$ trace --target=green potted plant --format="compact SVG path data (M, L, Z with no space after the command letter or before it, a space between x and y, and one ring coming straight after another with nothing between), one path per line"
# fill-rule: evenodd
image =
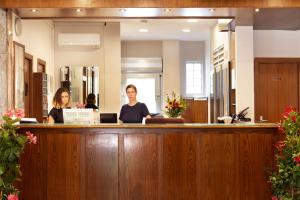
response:
M16 125L24 115L23 110L10 110L6 112L6 113L2 115L2 119L0 133L0 200L18 200L19 191L14 185L15 181L18 180L21 175L20 166L20 157L24 150L26 143L30 143L35 144L37 143L37 137L30 132L26 132L26 135L21 134L17 133L18 126Z
M300 136L299 132L300 128L300 116L298 112L293 107L289 106L285 110L283 114L283 119L280 124L279 129L282 134L281 136L281 140L275 144L276 150L276 156L275 154L276 162L276 168L269 178L272 188L272 194L273 192L272 200L300 200Z

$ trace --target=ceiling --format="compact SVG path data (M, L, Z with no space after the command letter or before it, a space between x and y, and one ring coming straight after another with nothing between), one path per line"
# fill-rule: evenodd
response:
M124 40L171 40L194 41L203 41L209 39L210 34L210 30L213 26L217 24L218 20L216 19L198 19L194 22L191 23L186 20L188 19L150 19L146 20L127 20L121 21L121 39ZM139 32L140 29L147 29L149 32ZM191 32L183 32L182 29L189 29Z

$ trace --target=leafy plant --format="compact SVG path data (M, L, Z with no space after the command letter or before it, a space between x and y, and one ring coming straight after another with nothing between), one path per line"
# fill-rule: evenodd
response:
M275 145L276 149L276 160L277 164L276 169L269 178L270 182L271 182L273 195L272 200L300 200L300 136L299 132L300 128L300 116L298 112L294 108L289 106L285 110L283 114L283 120L280 124L279 129L282 135L283 140L278 141Z
M175 94L175 92L172 92L171 95L167 95L165 109L165 113L168 117L172 117L174 118L178 117L186 110L187 106L187 104L185 100Z
M17 133L17 127L16 125L24 115L23 110L10 110L2 116L2 120L0 132L0 199L6 200L17 200L18 198L19 191L15 188L14 184L16 180L18 180L21 175L20 166L19 161L20 163L20 157L24 150L26 143L31 143L36 144L37 140L36 136L29 132L26 132L26 135L20 134Z

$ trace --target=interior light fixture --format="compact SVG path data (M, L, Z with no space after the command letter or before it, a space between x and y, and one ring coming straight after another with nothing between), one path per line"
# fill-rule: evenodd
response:
M78 12L78 13L82 11L79 7L78 9L77 7L76 12Z
M124 8L119 9L120 12L125 13L127 10Z
M166 8L165 7L164 12L171 12L171 9L170 8Z
M196 19L188 19L187 22L191 23L195 23L199 21Z
M259 12L260 10L261 9L257 8L256 7L255 12Z
M35 13L36 11L37 13L37 9L31 9L31 12Z
M181 31L186 33L191 32L191 29L182 29Z
M148 29L144 28L140 29L139 28L139 32L145 33L149 31Z

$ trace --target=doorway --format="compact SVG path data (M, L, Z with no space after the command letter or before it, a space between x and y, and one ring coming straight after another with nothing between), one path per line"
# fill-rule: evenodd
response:
M255 70L254 74L255 88L255 120L258 121L275 122L279 122L281 118L281 114L284 110L285 107L290 105L294 107L299 110L299 75L300 59L286 58L255 58Z
M33 56L27 53L25 53L24 66L24 101L25 107L24 105L25 116L28 117L32 117L32 95L32 88L33 90L32 83L32 76L33 70L32 72L33 62Z

